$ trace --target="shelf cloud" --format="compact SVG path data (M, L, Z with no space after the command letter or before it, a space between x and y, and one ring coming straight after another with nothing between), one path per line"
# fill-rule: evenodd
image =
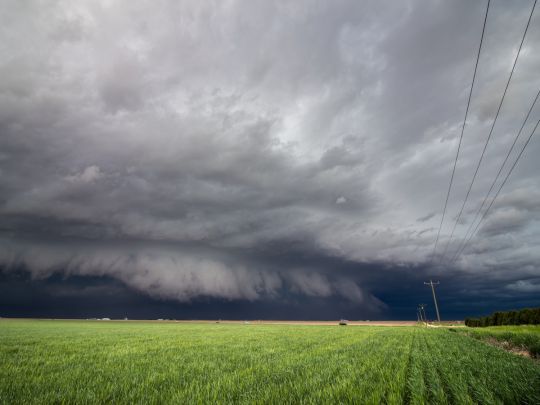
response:
M455 283L456 301L469 294L471 279L479 290L510 295L537 291L540 280L540 196L539 135L534 138L477 235L455 263L431 257L461 129L485 8L481 2L329 2L243 1L215 2L68 2L40 3L5 1L1 6L0 89L0 265L4 273L22 269L38 280L59 274L66 276L107 276L152 297L188 302L201 297L231 300L278 300L288 293L318 298L338 297L379 314L389 310L381 292L398 288L394 277L448 277L464 281ZM455 253L540 86L540 15L534 15L501 115L454 239L449 237L501 97L530 9L523 2L495 2L490 13L476 84L439 249ZM534 110L523 134L540 118L540 107Z

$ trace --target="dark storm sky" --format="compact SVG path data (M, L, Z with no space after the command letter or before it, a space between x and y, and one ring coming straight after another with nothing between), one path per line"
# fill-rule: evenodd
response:
M58 1L46 3L0 0L0 316L227 318L385 319L414 317L417 303L432 303L429 289L422 283L430 278L440 280L441 313L447 319L516 307L540 305L540 163L540 135L533 140L468 249L454 264L431 256L461 130L486 4L481 1L208 1ZM475 89L440 244L444 250L499 103L533 2L492 0ZM513 78L474 187L448 250L455 252L540 87L540 6L533 16ZM514 152L514 158L540 115L540 106L534 109Z

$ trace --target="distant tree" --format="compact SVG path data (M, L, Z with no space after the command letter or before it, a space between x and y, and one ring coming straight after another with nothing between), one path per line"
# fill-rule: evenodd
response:
M540 324L540 308L526 308L516 311L498 311L488 316L477 318L466 318L465 321L466 326L475 327L481 327L505 325Z
M531 323L534 324L540 324L540 308L533 308L532 311L531 318L532 316Z

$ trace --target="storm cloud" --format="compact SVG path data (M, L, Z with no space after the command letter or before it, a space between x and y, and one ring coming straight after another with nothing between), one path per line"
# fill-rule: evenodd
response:
M406 1L401 2L163 1L57 1L46 4L3 0L0 15L0 264L5 274L23 269L39 281L55 275L111 278L152 297L188 302L204 296L228 300L278 300L288 293L321 298L338 297L365 308L368 313L383 313L388 307L384 285L395 288L396 273L420 283L423 277L452 278L457 301L473 294L511 296L538 291L540 276L540 180L540 143L535 136L476 237L454 264L431 256L461 130L485 9L484 2ZM502 95L532 3L492 1L472 103L440 245L444 250ZM540 86L540 14L535 12L495 131L449 252L455 252L491 183ZM516 155L540 114L536 107L512 156Z

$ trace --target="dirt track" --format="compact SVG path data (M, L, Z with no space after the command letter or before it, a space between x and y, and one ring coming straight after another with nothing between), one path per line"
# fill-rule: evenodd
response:
M106 322L117 321L126 322L145 322L168 323L187 323L210 324L217 324L215 323L228 324L279 325L308 325L331 326L339 325L339 320L331 321L297 321L275 320L248 320L244 321L238 320L174 320L170 319L156 320L127 320L113 319L105 321ZM387 326L391 327L404 326L414 326L419 323L416 321L377 321L348 321L348 325L353 326ZM463 321L445 321L442 326L454 326L463 324ZM80 321L84 319L39 319L41 320L53 320L76 321ZM1 320L18 319L37 319L39 318L0 318ZM93 321L103 321L99 319L87 319Z
M286 325L309 325L332 326L340 324L338 320L334 321L294 321L272 320L261 320L239 321L222 320L216 321L201 320L199 321L193 320L191 321L177 321L175 322L196 323L211 323L234 324L242 324L246 323L251 324ZM348 321L348 325L353 326L413 326L417 325L417 321Z
M354 325L377 326L412 326L416 325L417 321L348 321L348 325ZM339 321L334 321L255 321L251 323L272 324L280 324L303 325L335 325L339 323Z

